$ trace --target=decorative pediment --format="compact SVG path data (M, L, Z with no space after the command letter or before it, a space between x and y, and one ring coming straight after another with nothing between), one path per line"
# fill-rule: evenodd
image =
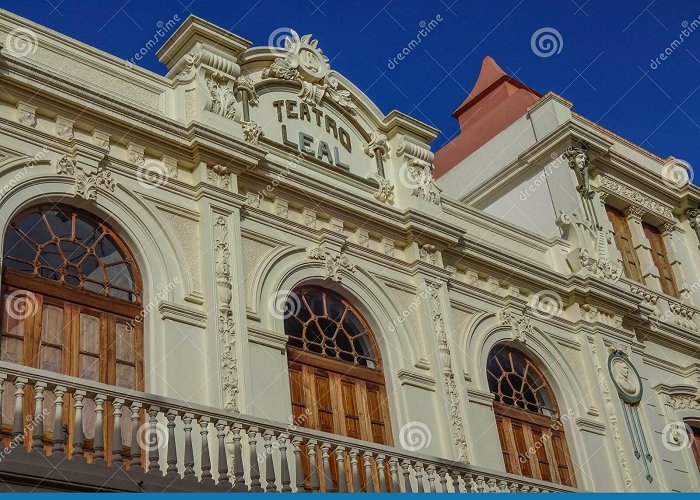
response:
M325 95L346 111L354 113L356 108L349 91L344 89L340 88L338 79L332 76L328 59L318 47L318 42L309 34L300 37L295 31L290 30L290 35L285 40L283 50L285 54L277 58L263 73L263 78L280 78L285 80L296 81L300 83L301 89L298 95L301 100L310 105L318 106Z

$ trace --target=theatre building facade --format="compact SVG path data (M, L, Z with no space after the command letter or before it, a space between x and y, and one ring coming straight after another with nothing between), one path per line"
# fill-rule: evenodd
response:
M571 103L552 93L542 95L504 73L491 58L485 59L475 88L455 112L461 133L437 152L429 146L439 131L398 111L384 115L350 80L332 69L316 38L291 32L282 47L261 47L196 17L185 19L156 53L169 72L163 77L6 12L0 16L0 215L1 229L0 392L3 446L0 452L0 491L460 491L688 491L700 488L700 357L697 352L700 299L700 191L687 180L692 172L681 160L660 158L573 112Z

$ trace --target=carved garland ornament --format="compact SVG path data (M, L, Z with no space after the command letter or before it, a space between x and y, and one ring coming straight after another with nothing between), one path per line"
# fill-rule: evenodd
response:
M512 338L523 343L527 342L528 335L532 336L534 333L534 328L530 321L529 317L522 315L516 315L511 310L505 309L499 313L499 320L503 325L510 326Z
M76 196L92 201L96 200L97 193L100 188L114 193L115 185L110 173L104 166L99 165L92 171L86 173L82 167L78 165L74 158L68 156L64 156L56 162L56 170L59 175L64 175L73 177L75 181L74 191Z
M468 448L462 415L459 391L457 387L455 375L452 368L451 353L448 341L439 298L439 290L434 284L428 287L432 301L432 313L433 327L437 344L438 352L443 371L443 376L449 403L448 413L453 432L453 437L457 448L459 461L466 461Z
M345 271L352 274L355 270L355 266L351 264L346 255L342 252L334 256L320 245L312 248L308 252L308 258L311 260L317 260L324 263L325 278L338 282L342 282L342 272Z
M632 486L632 477L629 469L627 457L619 429L618 418L616 414L610 389L604 375L604 371L598 357L595 339L589 338L589 343L599 388L603 396L605 407L607 413L611 424L611 428L619 462L622 467L624 482L624 490L629 491Z
M301 86L298 96L305 103L316 106L320 104L323 97L327 96L348 112L354 113L357 107L352 101L350 91L339 88L339 80L331 75L328 59L317 46L318 42L312 39L312 35L308 34L301 37L294 31L290 29L290 36L285 39L284 48L286 55L276 58L269 68L265 69L262 76L266 78L274 77L299 82Z
M235 324L231 305L232 299L232 285L230 265L229 235L228 222L225 216L217 216L215 221L214 230L215 269L218 304L218 329L221 347L222 385L224 400L224 408L237 411L238 384L236 350L236 339Z

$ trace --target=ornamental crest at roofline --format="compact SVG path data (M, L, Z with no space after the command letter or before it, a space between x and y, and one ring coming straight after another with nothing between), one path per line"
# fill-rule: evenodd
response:
M283 50L286 54L277 58L263 73L263 78L275 77L292 81L298 81L301 85L299 96L306 104L318 105L326 95L348 112L355 112L356 106L352 101L349 90L340 89L338 79L331 75L327 56L317 46L319 41L312 39L311 33L300 37L294 30L290 30L290 34L285 40Z

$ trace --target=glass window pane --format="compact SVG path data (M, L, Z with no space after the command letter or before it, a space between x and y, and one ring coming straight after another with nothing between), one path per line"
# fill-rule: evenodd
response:
M0 360L21 364L23 356L23 341L21 340L9 337L3 335L0 341Z
M39 368L57 373L62 373L62 349L50 347L43 345L40 347L39 358Z
M79 377L94 381L99 381L100 363L99 356L83 354L79 354Z
M136 387L135 367L127 364L117 363L116 368L116 385L122 387L131 389L135 389Z
M60 345L63 343L63 308L48 304L44 306L42 314L42 327L41 338L42 342Z
M135 362L134 331L125 323L116 323L116 360L131 363Z
M80 314L80 342L79 340L80 351L86 353L99 354L100 328L100 321L99 317L86 314Z

